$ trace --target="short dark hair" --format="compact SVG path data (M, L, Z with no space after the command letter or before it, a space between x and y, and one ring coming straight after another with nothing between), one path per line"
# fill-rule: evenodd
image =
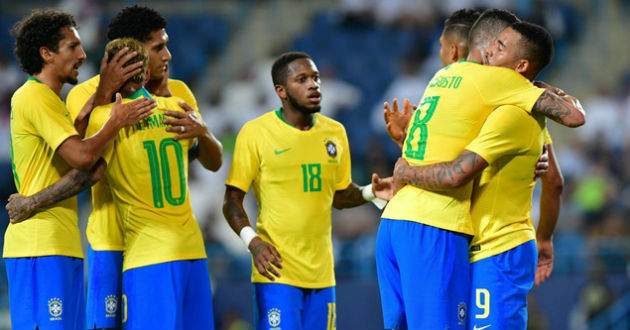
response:
M507 27L516 22L520 21L516 15L504 9L491 8L484 11L470 29L469 36L469 47L480 46L487 46Z
M55 10L34 10L31 14L15 24L11 31L16 37L14 52L23 70L30 75L41 72L44 62L39 52L40 47L46 47L56 53L59 49L59 42L65 37L61 29L67 27L76 27L76 23L72 15L67 13Z
M293 51L282 54L274 61L271 72L273 84L276 85L285 85L287 80L288 69L288 65L294 61L300 59L312 59L309 55L303 52L297 52Z
M532 66L532 73L536 75L550 62L553 55L553 39L549 32L544 28L538 25L528 22L515 22L510 27L520 34L521 34L521 39L518 46L519 52L521 56L529 61Z
M444 22L443 36L451 40L455 39L458 43L465 42L466 44L464 51L468 53L468 35L471 28L480 15L479 11L472 9L465 8L456 11L449 16Z
M143 42L148 41L152 32L165 28L167 26L167 22L165 18L152 8L135 5L133 6L127 7L120 11L110 23L108 28L107 37L109 41L120 38L133 38Z

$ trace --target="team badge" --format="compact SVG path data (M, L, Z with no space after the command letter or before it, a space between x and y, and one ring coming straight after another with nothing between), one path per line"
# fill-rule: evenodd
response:
M336 157L337 153L337 149L335 143L329 140L325 144L328 155L333 158Z
M105 297L105 305L106 317L116 317L116 314L118 306L118 300L116 295L109 295Z
M460 302L457 308L458 318L460 322L458 322L459 325L463 325L463 323L466 318L466 303L462 302Z
M281 312L279 309L275 308L271 308L267 313L269 325L273 328L277 328L280 324L281 320Z
M61 316L63 312L62 300L59 298L54 297L48 300L48 306L49 312L51 316L50 320L62 320Z

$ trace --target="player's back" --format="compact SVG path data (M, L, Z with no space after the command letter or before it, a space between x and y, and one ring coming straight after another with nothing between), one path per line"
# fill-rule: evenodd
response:
M457 157L479 132L486 118L497 106L509 104L530 111L542 92L521 75L510 69L498 67L483 66L477 63L463 60L439 70L429 84L407 129L407 137L403 146L403 157L412 165L418 166L450 161ZM445 229L469 234L473 233L469 215L471 188L472 182L462 187L435 192L408 185L403 187L389 203L383 215L384 218L410 220Z
M198 225L192 213L187 183L188 173L188 151L193 141L189 139L177 141L172 138L177 134L167 132L164 122L166 110L184 112L178 104L181 99L176 97L156 97L158 105L153 114L135 125L120 130L114 144L106 150L104 157L107 163L106 177L110 185L118 213L123 221L125 245L125 259L123 269L127 269L162 262L184 259L206 258ZM90 119L87 136L98 130L109 115L112 105L96 108Z

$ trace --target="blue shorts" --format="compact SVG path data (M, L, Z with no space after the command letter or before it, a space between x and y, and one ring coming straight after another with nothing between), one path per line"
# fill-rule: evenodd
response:
M55 329L65 330L78 329L84 329L85 303L83 259L64 256L42 256L44 257L5 258L9 287L10 309L12 328L17 330L24 329L32 330L37 328L42 330Z
M86 319L86 329L121 328L121 315L120 311L122 290L122 271L123 251L95 251L88 244L87 259L88 268L87 273L88 277L87 292Z
M383 311L384 329L465 329L467 308L470 289L470 268L468 250L470 236L410 221L386 219L382 218L377 235L376 251L377 271Z
M214 329L211 286L206 258L195 260L185 260L168 262L129 269L123 273L123 298L122 325L124 329L137 330L156 329L167 330L171 329L194 330Z
M474 262L471 266L472 283L470 301L471 310L469 323L471 328L482 329L487 326L487 329L527 329L527 294L533 286L537 263L537 251L536 242L532 240L500 254Z
M335 288L331 287L319 289L307 289L279 283L254 283L256 304L255 309L255 321L257 330L269 329L300 330L324 329L331 330L336 329L336 313Z

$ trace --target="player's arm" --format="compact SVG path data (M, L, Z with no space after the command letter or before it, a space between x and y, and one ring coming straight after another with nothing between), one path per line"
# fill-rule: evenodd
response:
M342 190L337 190L334 195L333 200L333 207L339 209L355 207L371 201L378 207L382 209L386 203L385 201L389 201L393 196L397 190L394 182L393 177L381 178L375 172L372 176L371 184L364 186L359 186L352 182L348 187Z
M423 166L411 166L404 158L399 158L395 166L394 173L394 181L402 185L410 184L424 189L433 190L442 190L460 187L464 185L474 178L479 173L488 166L488 162L479 155L474 152L465 149L455 160Z
M28 218L32 213L38 209L45 208L59 202L76 195L80 192L90 187L100 180L103 176L106 168L106 163L101 157L98 162L88 171L81 171L76 169L72 169L52 185L30 196L26 196L18 194L12 194L9 199L6 209L8 212L11 223L18 223Z
M170 125L165 129L170 132L180 133L173 138L176 140L191 138L197 138L198 144L190 158L191 159L197 158L204 167L212 171L216 171L222 166L222 144L218 140L210 131L206 124L197 114L194 109L184 102L179 102L180 106L186 111L184 113L173 111L165 111L165 114L174 119L165 119L164 123Z
M156 105L155 101L148 98L144 98L128 103L122 104L122 97L117 93L115 105L113 104L110 117L98 133L91 137L86 139L82 139L77 135L72 136L62 142L56 150L59 154L71 167L84 171L89 171L97 162L107 145L115 136L118 130L123 127L132 125L140 120L149 116Z
M534 83L537 87L544 88L545 90L538 99L532 109L532 113L542 114L559 123L565 126L572 127L579 127L585 123L585 113L579 100L573 96L567 94L560 89L554 87L542 82L538 81Z
M223 206L223 213L230 226L244 241L252 256L257 271L262 275L273 281L276 277L280 277L280 273L273 267L282 268L282 258L274 246L263 240L255 233L251 226L247 215L243 207L243 200L246 193L238 188L226 184L226 189Z
M552 241L553 233L555 229L561 205L561 198L564 182L563 177L553 151L552 145L548 144L549 167L547 173L541 177L542 187L542 191L540 199L540 219L537 230L537 243L539 254L535 280L535 284L538 285L545 281L551 274L553 267L553 245Z

